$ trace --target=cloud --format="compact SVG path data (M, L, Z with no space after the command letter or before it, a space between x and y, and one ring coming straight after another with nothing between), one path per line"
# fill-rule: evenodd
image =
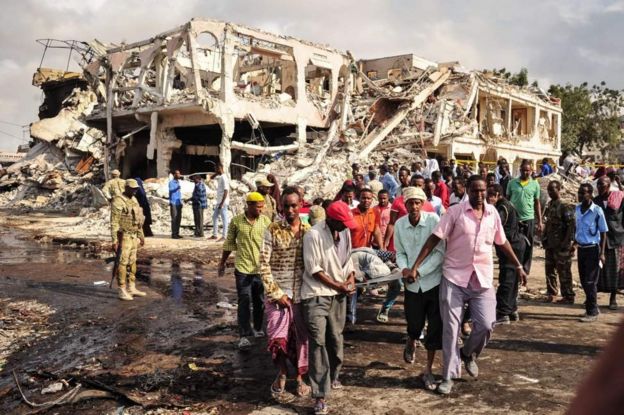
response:
M156 2L144 0L52 0L46 1L24 0L20 2L4 2L0 22L0 120L25 124L35 119L42 93L31 85L32 74L39 64L43 49L34 39L47 38L89 40L95 38L107 42L138 41L185 23L193 17L212 18L231 21L332 46L341 50L350 50L359 59L413 53L428 59L441 61L458 60L466 67L476 69L505 67L513 72L527 66L531 79L538 79L545 89L551 83L581 82L596 83L605 80L611 88L623 88L624 27L621 23L624 6L623 0L527 0L520 2L485 0L450 0L443 2L431 0L318 0L314 2L298 2L287 0L163 0ZM67 51L49 50L44 60L44 66L66 67ZM0 135L0 148L14 148L20 141ZM21 137L21 129L7 130L10 126L2 125L2 130Z

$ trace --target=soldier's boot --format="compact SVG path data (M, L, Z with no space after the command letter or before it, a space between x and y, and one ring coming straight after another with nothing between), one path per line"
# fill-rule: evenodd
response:
M127 291L125 287L120 287L119 289L119 293L118 298L121 300L128 301L132 301L133 299L132 295Z
M147 294L145 292L141 291L136 288L135 282L129 282L129 284L128 293L132 295L132 296L136 296L145 297Z

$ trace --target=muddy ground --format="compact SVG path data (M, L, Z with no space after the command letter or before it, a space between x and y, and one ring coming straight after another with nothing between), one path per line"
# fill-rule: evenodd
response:
M267 390L275 374L263 339L258 339L250 352L241 354L236 348L235 304L236 296L231 268L223 279L215 277L220 245L211 242L186 239L181 242L161 237L150 239L140 255L140 286L150 295L132 302L118 302L115 291L108 288L111 271L102 258L107 257L105 236L83 239L71 229L80 224L76 218L33 216L9 217L6 212L0 216L0 341L11 345L5 361L0 360L0 414L134 414L157 413L224 414L264 414L309 413L313 401L307 397L280 404L272 400ZM392 310L389 325L376 324L374 317L382 299L365 298L358 311L360 320L353 331L345 335L344 389L333 393L329 401L333 414L404 414L424 411L431 414L511 413L522 414L563 414L578 384L621 319L621 312L603 309L598 323L585 325L576 321L582 312L583 292L577 288L577 305L567 306L544 304L538 292L545 289L542 252L538 250L529 284L529 292L522 294L520 323L497 327L484 355L480 359L481 377L457 382L453 394L445 398L423 390L418 375L426 352L418 348L416 364L408 366L402 359L405 330L401 302ZM51 401L73 391L77 401L49 408L27 406L15 386L14 370L26 398L35 403ZM41 388L57 383L59 378L68 382L59 393L42 395ZM609 298L602 293L598 299L603 306ZM104 397L86 399L98 393Z

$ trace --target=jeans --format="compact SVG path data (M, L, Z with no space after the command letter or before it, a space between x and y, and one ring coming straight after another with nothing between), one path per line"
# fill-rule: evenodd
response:
M179 236L180 227L181 223L182 215L182 205L170 205L171 221L172 237L175 237Z
M193 205L194 223L194 235L196 236L203 237L204 235L203 222L204 224L204 209L200 207L202 206L197 205Z
M382 308L383 310L388 311L390 310L397 300L403 286L403 280L399 279L391 282L388 285L388 290L386 294L386 297L383 303Z
M264 287L259 274L244 274L235 269L236 286L238 298L238 308L237 312L239 331L240 337L253 336L254 333L251 326L251 317L252 313L251 309L253 305L253 328L257 331L262 330L262 326L264 314Z
M218 221L219 217L221 217L223 229L222 233L222 237L225 239L227 235L228 227L229 223L228 222L228 204L223 204L222 208L219 209L218 206L219 205L215 206L212 219L213 223L213 236L217 237L218 231Z

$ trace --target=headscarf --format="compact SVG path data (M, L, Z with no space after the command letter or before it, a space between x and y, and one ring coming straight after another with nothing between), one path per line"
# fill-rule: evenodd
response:
M423 175L425 178L431 178L431 174L435 171L439 171L439 165L437 160L433 158L427 160L426 166L424 170Z
M151 209L146 193L143 186L143 182L140 177L135 177L135 179L138 183L139 187L135 195L136 198L143 211L145 218L145 224L150 225L152 224Z

